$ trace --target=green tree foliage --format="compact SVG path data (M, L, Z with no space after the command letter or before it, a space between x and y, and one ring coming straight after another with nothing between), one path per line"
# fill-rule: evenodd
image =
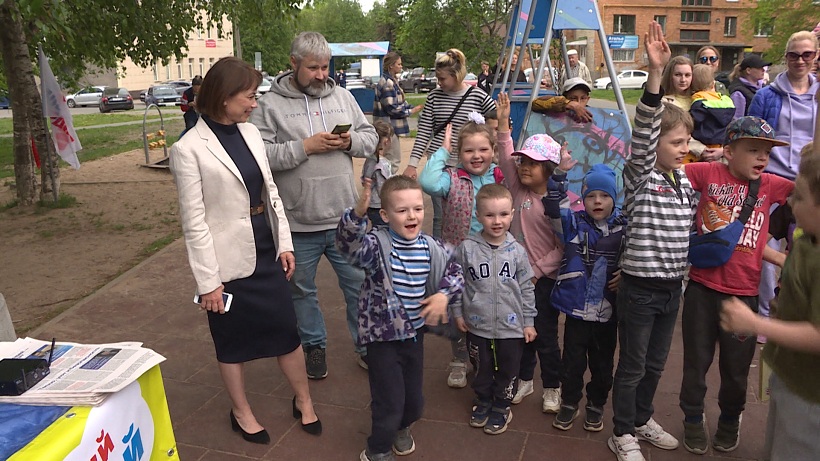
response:
M745 27L750 34L755 34L760 26L772 26L772 33L769 37L770 48L764 53L765 57L776 63L782 59L789 36L795 32L803 30L811 31L815 26L820 18L820 7L811 0L759 0L756 8L752 11L749 23Z
M315 0L311 8L305 8L299 15L298 23L301 30L309 30L321 32L330 43L348 42L361 42L374 40L376 36L375 28L362 11L360 4L354 0Z

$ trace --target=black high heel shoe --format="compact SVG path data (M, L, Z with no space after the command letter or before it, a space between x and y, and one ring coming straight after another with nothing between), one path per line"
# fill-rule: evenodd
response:
M265 428L258 432L251 434L242 429L231 410L230 413L230 418L231 424L233 431L241 433L243 439L249 442L259 444L270 444L270 437Z
M312 435L321 435L322 431L322 426L321 422L317 417L317 420L311 423L306 424L302 423L301 424L302 429L306 432ZM296 403L296 397L294 396L292 402L293 418L301 420L302 412L297 408Z

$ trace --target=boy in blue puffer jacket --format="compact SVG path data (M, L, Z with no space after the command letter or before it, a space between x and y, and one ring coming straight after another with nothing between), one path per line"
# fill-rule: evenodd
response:
M618 265L627 219L613 203L617 196L616 177L614 171L606 165L594 165L585 175L583 189L584 210L575 212L570 209L566 191L568 185L566 172L576 164L567 151L563 149L561 162L549 182L547 195L542 199L546 214L551 220L556 233L564 242L564 256L551 298L553 307L565 313L562 389L562 405L552 424L560 430L569 430L580 412L578 404L581 399L588 356L591 381L587 387L587 400L584 427L587 431L597 432L603 430L603 408L613 384L614 355L617 339L617 322L615 312L617 283L619 279Z

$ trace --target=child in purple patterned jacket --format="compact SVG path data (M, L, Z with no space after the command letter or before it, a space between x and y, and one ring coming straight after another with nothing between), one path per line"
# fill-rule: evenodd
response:
M366 448L360 455L360 461L388 461L394 459L394 454L407 455L415 451L415 443L410 433L410 425L421 417L423 407L422 382L424 333L429 327L448 322L448 305L459 301L464 281L461 267L442 243L421 232L424 215L422 192L417 182L405 176L393 176L384 183L381 190L381 217L388 225L367 231L367 209L370 202L370 179L365 179L364 190L356 206L345 211L337 228L336 245L340 252L352 264L365 270L366 275L358 302L358 321L359 343L367 347L367 361L372 403L371 407L372 429Z

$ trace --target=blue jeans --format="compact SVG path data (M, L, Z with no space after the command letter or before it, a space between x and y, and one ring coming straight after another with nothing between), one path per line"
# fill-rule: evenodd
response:
M433 236L437 238L441 238L442 234L443 222L443 198L438 196L430 196L433 207L434 214L433 221Z
M664 281L640 278L622 274L617 301L617 313L620 354L614 381L612 402L614 415L614 435L635 434L635 427L643 425L652 417L654 395L668 356L681 299L682 280Z
M335 247L335 229L313 232L292 232L296 269L290 282L293 302L296 313L299 333L303 347L312 346L327 347L327 331L318 299L315 278L320 258L324 254L336 273L346 304L346 320L358 354L364 353L365 349L357 345L358 341L357 301L364 279L364 272L348 263Z

